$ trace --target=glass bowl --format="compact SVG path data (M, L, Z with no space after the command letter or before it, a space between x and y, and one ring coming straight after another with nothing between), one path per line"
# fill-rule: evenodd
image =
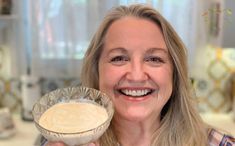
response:
M32 112L34 120L34 122L37 128L40 132L47 140L52 141L61 141L70 146L81 145L96 141L107 129L110 124L111 120L113 116L114 110L112 102L109 97L105 94L95 89L81 86L77 86L79 87L71 87L54 90L55 91L50 92L42 97L34 104ZM43 127L39 124L39 120L42 115L45 111L51 107L56 104L66 103L70 103L71 102L82 102L94 104L102 107L106 109L108 116L107 120L103 123L97 127L89 130L70 133L64 133L60 132L52 131ZM66 121L66 116L65 119Z

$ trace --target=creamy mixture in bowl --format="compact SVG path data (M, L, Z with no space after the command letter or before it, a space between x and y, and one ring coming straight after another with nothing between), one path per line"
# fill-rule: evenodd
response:
M57 132L66 133L72 133L81 132L93 129L104 123L107 120L108 116L106 109L100 106L91 103L81 102L71 102L67 103L60 103L56 104L47 110L42 115L40 119L39 120L39 125L40 125L46 129Z

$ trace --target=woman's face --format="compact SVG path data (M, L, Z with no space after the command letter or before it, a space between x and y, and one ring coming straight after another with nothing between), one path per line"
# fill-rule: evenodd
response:
M160 120L160 113L163 107L170 97L172 92L173 72L173 68L163 36L159 26L149 20L132 17L125 17L114 22L110 27L107 32L102 53L99 62L99 89L109 95L113 102L116 110L115 117L124 119L130 121L141 121L149 119Z

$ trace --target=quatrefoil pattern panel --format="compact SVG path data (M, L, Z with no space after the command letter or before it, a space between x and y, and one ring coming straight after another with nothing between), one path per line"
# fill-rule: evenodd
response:
M226 112L230 111L233 105L233 98L229 97L227 92L228 92L227 88L231 83L231 76L233 76L235 72L235 48L218 48L211 46L207 46L209 47L204 48L202 52L197 55L195 64L197 64L193 72L193 77L195 81L194 86L196 93L197 98L199 105L199 110L203 112ZM228 91L231 92L233 91Z

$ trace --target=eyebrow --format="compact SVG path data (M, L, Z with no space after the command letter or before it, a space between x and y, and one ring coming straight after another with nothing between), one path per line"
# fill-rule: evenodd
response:
M147 54L151 54L155 52L162 52L166 54L168 54L168 50L164 48L151 48L147 50Z
M153 47L155 48L151 48L147 50L146 54L151 54L155 52L162 52L166 54L168 54L168 53L167 49L163 48L157 48ZM124 54L128 52L125 48L119 47L115 48L112 48L110 51L109 50L107 54L110 54L114 52L120 52Z
M110 53L116 52L127 53L127 50L126 49L121 47L116 47L118 48L113 48L106 53L108 54L112 54Z

